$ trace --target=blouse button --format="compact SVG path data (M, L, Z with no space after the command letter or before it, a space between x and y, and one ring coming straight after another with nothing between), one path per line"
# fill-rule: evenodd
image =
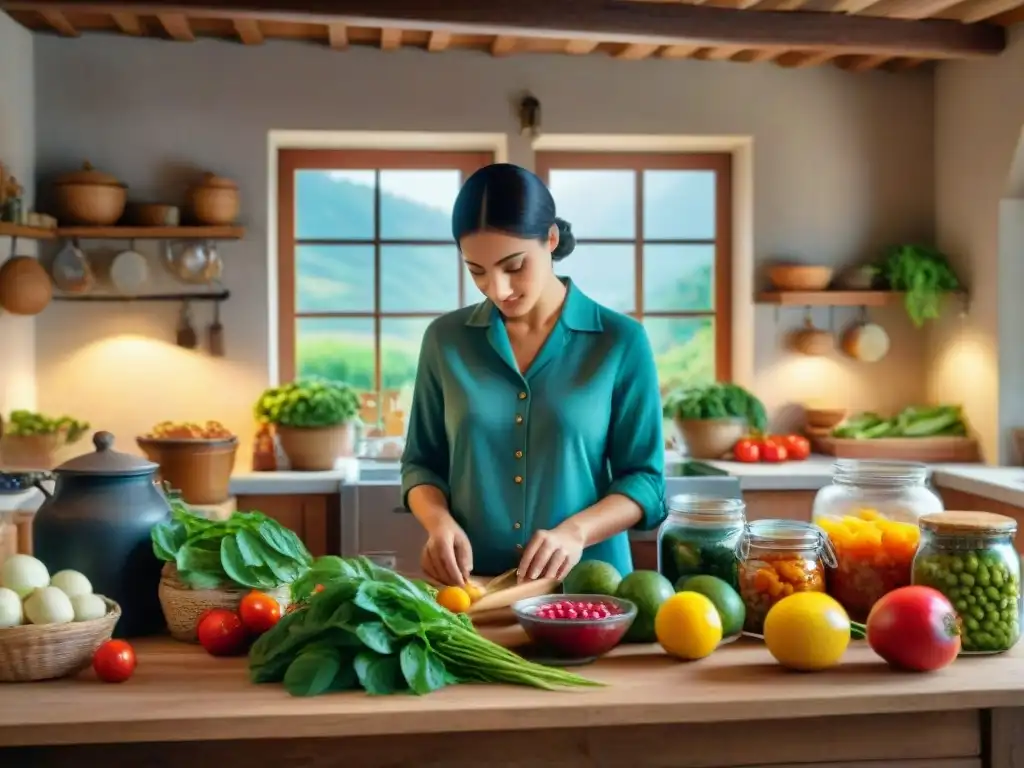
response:
M522 544L516 544L516 550L521 551L522 551L524 547L523 546Z
M520 400L524 400L526 399L528 395L525 391L521 391L518 396Z
M517 414L515 418L516 425L517 424L522 424L524 419L522 415L518 414Z
M517 530L521 528L521 523L518 521L516 521L513 526L513 528Z
M523 452L521 450L517 450L516 452L515 450L515 457L520 460L523 456Z
M517 474L514 478L515 483L520 484L522 483L523 479L523 477Z

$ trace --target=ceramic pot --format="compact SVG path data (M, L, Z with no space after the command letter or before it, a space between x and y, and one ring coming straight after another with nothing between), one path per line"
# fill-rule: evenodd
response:
M230 497L229 485L231 474L234 467L238 444L237 437L214 440L190 439L159 439L139 437L137 443L147 457L159 464L159 479L181 493L182 500L188 505L207 505L220 504Z
M324 471L334 469L338 458L354 456L355 434L355 427L352 422L335 426L316 428L301 428L278 426L276 431L283 451L287 457L291 469L298 471Z
M695 459L720 459L731 451L736 442L744 437L748 431L748 425L745 419L718 419L687 420L681 419L674 420L679 436L685 444L688 455Z
M161 633L165 626L158 595L162 564L154 555L150 536L152 528L169 517L170 507L167 498L154 481L158 464L113 450L114 436L108 432L97 432L93 438L95 452L79 456L55 468L56 484L52 493L37 484L47 497L35 515L33 530L33 554L47 565L51 573L66 569L79 570L91 580L95 591L119 603L123 613L115 631L115 637L135 637Z

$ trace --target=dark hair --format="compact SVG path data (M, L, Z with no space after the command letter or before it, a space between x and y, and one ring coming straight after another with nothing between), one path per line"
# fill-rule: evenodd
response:
M525 238L547 239L552 224L558 227L559 241L552 254L554 260L562 260L574 251L576 241L568 222L556 216L554 199L543 181L529 170L513 164L499 163L486 166L473 173L461 188L454 205L452 217L452 230L455 241L459 243L464 236L483 230L490 229Z

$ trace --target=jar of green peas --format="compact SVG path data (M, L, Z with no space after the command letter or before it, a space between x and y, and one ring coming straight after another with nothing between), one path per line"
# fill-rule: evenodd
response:
M958 613L961 621L962 654L995 654L1011 649L1020 637L1021 619L1021 559L1013 543L1018 524L1013 518L985 512L941 512L920 517L921 539L913 565L912 584L934 587L949 599Z

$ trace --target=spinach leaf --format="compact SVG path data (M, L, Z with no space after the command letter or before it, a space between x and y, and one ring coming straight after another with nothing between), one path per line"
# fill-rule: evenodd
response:
M219 553L212 552L187 544L178 550L175 562L179 571L190 571L206 573L215 576L220 566L220 557Z
M353 664L356 674L361 685L368 694L375 695L387 695L405 690L407 685L403 676L399 659L393 656L383 656L370 651L363 651L356 655Z
M335 649L320 647L302 651L289 666L284 676L284 686L293 696L315 696L326 692L332 685L341 667L341 654Z
M187 538L185 526L180 521L174 519L157 525L153 529L151 535L155 555L158 559L168 562L174 562L178 551L184 544Z
M451 680L441 659L427 648L426 644L417 639L411 639L402 649L399 656L401 671L410 688L417 694L422 695L445 687Z
M226 574L234 581L243 585L249 586L252 581L251 571L242 558L236 539L232 537L226 537L221 540L220 553L221 566Z
M355 631L357 636L367 648L381 654L389 654L393 652L394 648L394 644L392 638L384 624L381 621L363 623L357 626Z
M261 539L247 529L241 529L235 533L234 538L243 561L247 566L256 567L264 564L265 558L262 551L264 547Z

